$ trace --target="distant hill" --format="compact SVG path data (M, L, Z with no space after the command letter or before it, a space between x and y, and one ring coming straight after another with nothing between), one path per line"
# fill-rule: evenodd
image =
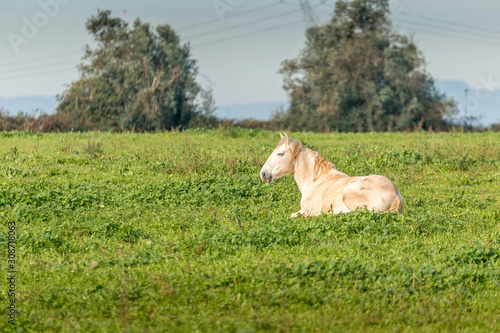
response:
M448 97L452 97L458 104L460 112L459 117L465 115L465 89L468 89L468 106L467 110L468 116L480 117L479 122L482 126L488 126L494 123L500 123L500 90L496 90L491 92L485 89L471 89L464 81L443 81L436 81L436 87L446 94Z
M7 110L12 114L16 114L21 111L26 113L33 111L37 109L46 113L50 114L55 112L57 106L57 102L55 96L27 96L29 97L24 97L6 98L0 97L0 108L4 107L3 108Z
M494 123L500 123L500 89L490 92L485 89L481 90L471 89L464 81L443 81L436 81L436 87L448 96L454 98L458 104L461 111L457 118L464 115L465 95L465 89L469 89L469 102L468 115L480 117L479 123L483 126L488 126ZM222 119L230 119L239 120L251 118L258 120L269 120L277 109L282 105L286 105L286 102L276 102L224 105L219 105L216 111L216 116ZM10 111L11 114L15 114L21 111L28 112L39 109L49 114L55 112L57 105L56 97L50 96L29 96L27 97L5 98L0 97L0 106Z

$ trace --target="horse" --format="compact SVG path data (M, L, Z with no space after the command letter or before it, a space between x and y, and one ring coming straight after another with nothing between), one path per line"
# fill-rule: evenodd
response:
M299 142L280 133L280 141L263 166L260 172L260 178L267 183L271 183L276 179L289 174L293 174L297 185L302 195L299 211L292 214L290 218L296 217L300 214L307 217L320 215L322 213L334 214L351 212L359 208L380 212L403 212L403 200L401 194L392 181L383 176L375 175L352 177L336 169L335 165L321 156L316 152L304 146Z

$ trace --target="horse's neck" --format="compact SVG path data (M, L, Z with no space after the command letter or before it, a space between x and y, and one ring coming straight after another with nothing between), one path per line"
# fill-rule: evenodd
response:
M308 148L304 147L301 152L297 155L295 163L294 177L297 184L301 193L303 194L307 191L309 187L316 185L319 179L315 180L315 166L317 153ZM331 172L337 174L341 177L348 177L347 175L335 169L333 163Z
M301 193L304 193L307 188L313 181L314 159L310 155L310 150L304 147L302 151L297 155L295 163L294 173L294 177L298 187Z

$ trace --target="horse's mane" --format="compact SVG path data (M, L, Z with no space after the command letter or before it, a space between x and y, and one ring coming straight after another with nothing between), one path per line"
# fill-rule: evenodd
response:
M327 174L331 169L335 169L336 168L334 164L324 158L316 152L314 152L315 156L314 157L314 174L313 181L315 181L323 175Z
M315 181L323 175L327 173L332 169L336 168L334 164L324 158L316 152L312 151L314 152L314 174L313 181ZM303 149L303 145L299 142L293 139L288 138L288 142L288 146L291 152L291 157L294 161L299 152ZM279 144L286 143L287 141L285 137L281 139Z

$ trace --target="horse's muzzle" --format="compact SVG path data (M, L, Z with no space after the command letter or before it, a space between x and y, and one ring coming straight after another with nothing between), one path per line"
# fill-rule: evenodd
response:
M261 180L266 181L264 182L271 183L273 179L273 178L270 172L267 172L263 170L260 173Z

